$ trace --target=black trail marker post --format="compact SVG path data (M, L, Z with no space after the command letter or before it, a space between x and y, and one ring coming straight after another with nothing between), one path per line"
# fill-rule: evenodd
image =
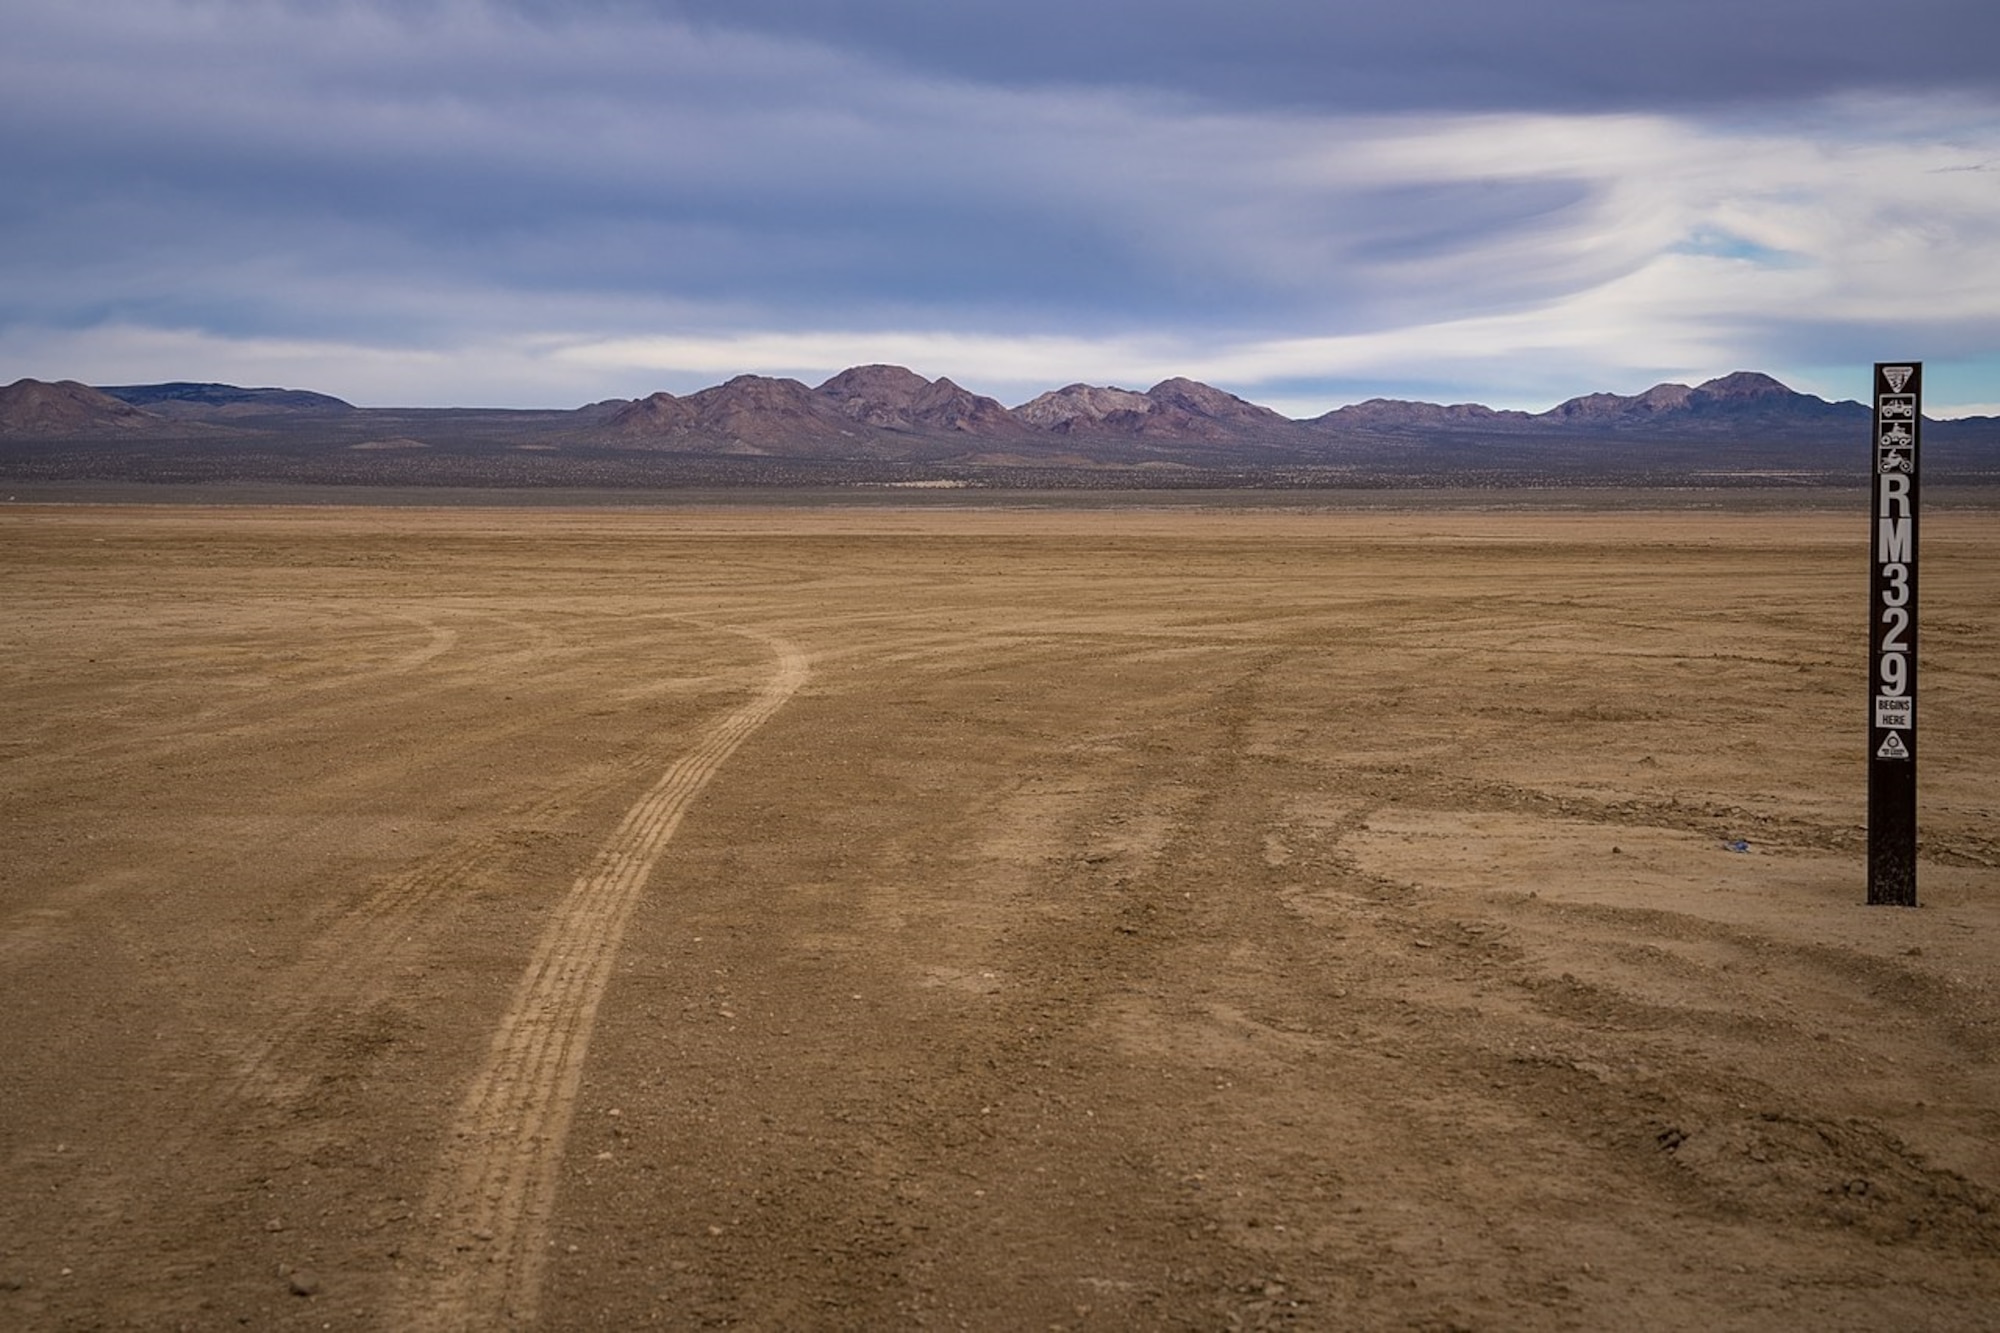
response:
M1921 427L1921 363L1876 363L1874 381L1874 441L1871 491L1870 700L1868 804L1868 904L1916 906L1916 816L1919 438Z

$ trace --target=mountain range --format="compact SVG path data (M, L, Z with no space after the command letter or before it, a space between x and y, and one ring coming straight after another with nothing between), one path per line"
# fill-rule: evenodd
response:
M900 366L870 365L846 370L813 388L795 379L742 375L695 393L609 400L568 411L360 408L320 392L185 382L101 387L22 380L0 390L0 474L76 471L130 475L266 475L297 479L356 472L372 479L523 482L589 473L639 479L707 473L753 477L789 467L889 476L927 470L990 480L1012 471L1149 471L1290 481L1429 474L1460 477L1676 479L1785 473L1832 478L1864 473L1870 409L1796 392L1768 375L1743 370L1695 385L1661 384L1636 395L1589 393L1538 413L1377 398L1297 420L1192 379L1170 378L1144 391L1077 383L1012 406ZM2000 476L2000 417L1926 422L1926 470Z

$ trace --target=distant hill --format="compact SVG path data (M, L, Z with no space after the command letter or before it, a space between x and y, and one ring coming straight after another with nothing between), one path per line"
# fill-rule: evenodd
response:
M744 375L682 398L658 392L609 416L604 432L628 444L763 455L880 457L910 452L914 441L930 437L1008 439L1029 436L1032 429L995 400L969 393L948 379L928 380L902 367L874 365L849 369L813 389L796 380Z
M815 399L805 384L788 378L743 375L683 398L659 391L613 414L606 423L606 433L634 443L655 443L739 453L821 453L828 447L841 448L850 432L833 408Z
M1334 410L1305 423L1319 429L1412 432L1604 433L1644 433L1656 437L1702 437L1753 429L1765 435L1821 435L1830 427L1850 425L1863 430L1871 409L1852 401L1834 403L1793 391L1774 378L1757 372L1737 372L1693 386L1665 382L1632 397L1602 392L1571 398L1544 412L1497 411L1479 404L1441 405L1378 399Z
M284 412L341 413L356 411L353 405L335 397L310 391L276 388L246 388L216 383L173 382L158 384L102 387L101 392L130 404L170 418L227 420L231 418Z
M1864 429L1871 409L1854 401L1830 403L1815 396L1797 393L1768 375L1752 372L1737 372L1691 387L1664 383L1630 399L1604 393L1567 401L1543 415L1572 425L1609 426L1620 429L1680 429L1707 433L1741 428L1753 423L1765 430L1816 431L1831 425L1850 423Z
M1466 484L1708 483L1727 477L1854 482L1866 474L1869 408L1799 393L1764 373L1740 371L1693 385L1659 384L1639 394L1586 393L1539 413L1375 398L1298 421L1191 378L1171 377L1144 391L1076 382L1013 407L897 365L851 367L814 387L793 379L745 374L697 392L607 400L569 411L362 408L314 391L186 382L101 388L23 380L0 392L0 473L188 480L261 477L451 485L667 485L670 478L822 485L826 479L953 477L968 484L1117 484L1124 473L1153 484L1356 485L1451 477ZM2000 419L1925 423L1926 474L2000 480Z
M70 380L51 383L23 378L0 390L0 434L22 437L69 437L103 432L128 433L159 424L161 419L99 390Z
M1041 430L1078 438L1260 443L1292 435L1299 423L1212 386L1179 377L1165 380L1143 393L1116 388L1075 384L1041 395L1015 409L1015 416Z
M1378 431L1382 430L1403 431L1503 427L1516 423L1526 426L1539 419L1526 412L1494 409L1478 404L1440 405L1426 402L1375 398L1342 407L1308 420L1303 424L1330 432L1346 430Z
M945 377L930 381L903 366L870 365L846 370L818 386L813 392L818 397L832 403L846 419L887 430L913 432L941 430L982 437L1011 438L1030 434L1031 427L994 399L969 392Z

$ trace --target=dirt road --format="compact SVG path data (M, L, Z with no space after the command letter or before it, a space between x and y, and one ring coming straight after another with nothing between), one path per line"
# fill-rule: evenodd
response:
M537 1328L2000 1328L2000 524L1991 513L1933 514L1925 527L1922 908L1861 906L1865 560L1850 516L1710 513L232 510L6 506L0 531L0 1326L28 1329Z

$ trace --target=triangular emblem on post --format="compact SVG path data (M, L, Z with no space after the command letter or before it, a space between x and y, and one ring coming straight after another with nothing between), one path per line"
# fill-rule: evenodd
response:
M1892 392L1901 393L1913 372L1913 366L1883 366L1882 371L1884 378L1890 386Z
M1891 732L1876 752L1877 758L1892 759L1907 759L1911 754L1898 733Z

